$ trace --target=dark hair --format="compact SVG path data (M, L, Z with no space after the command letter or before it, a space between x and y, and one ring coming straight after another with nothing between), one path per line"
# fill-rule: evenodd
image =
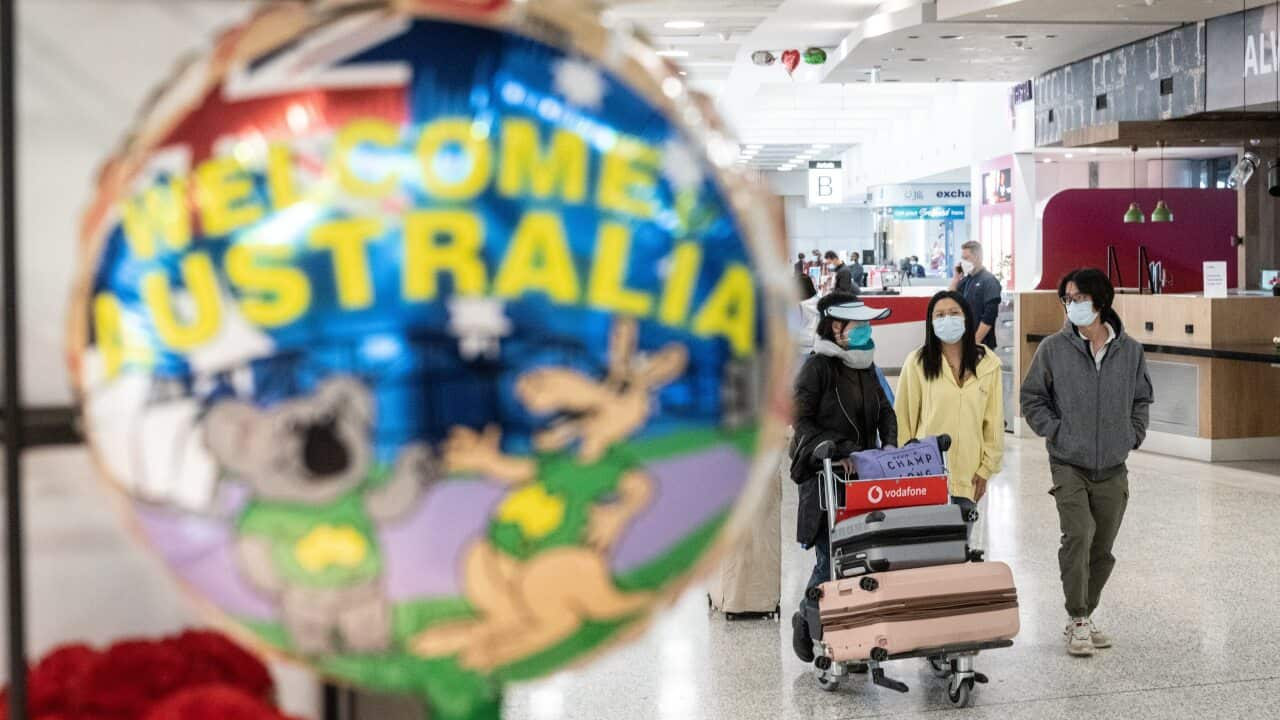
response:
M830 250L825 253L824 258L828 260L840 260L839 255L835 252Z
M798 273L795 275L797 282L800 296L802 301L810 299L817 294L811 278L807 275L802 273Z
M1060 301L1066 302L1066 288L1069 283L1075 283L1080 294L1089 295L1092 299L1094 307L1106 322L1110 322L1117 317L1112 307L1115 296L1115 290L1108 277L1102 271L1095 268L1080 268L1067 273L1061 280L1058 287L1058 294Z
M806 256L805 253L802 252L798 254L798 258L799 260L803 260Z
M846 303L857 302L859 297L855 294L839 291L835 291L828 294L819 301L818 308L820 319L817 329L817 334L821 339L835 342L835 336L833 325L835 321L848 322L826 316L826 311L832 306Z
M965 320L965 332L962 338L961 378L970 373L976 375L978 364L985 354L985 348L976 342L976 324L971 311L963 296L957 292L948 290L935 294L928 304L925 321L926 335L925 343L920 354L920 360L926 380L934 380L941 375L943 362L942 353L942 342L935 333L932 320L936 306L941 300L948 299L952 300L960 306Z

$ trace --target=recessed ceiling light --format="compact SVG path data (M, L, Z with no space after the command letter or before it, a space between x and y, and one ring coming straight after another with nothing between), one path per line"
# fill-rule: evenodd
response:
M920 39L920 35L910 35L909 34L908 39L915 40Z
M702 21L696 20L673 20L665 23L664 27L668 29L683 30L687 30L703 28L706 24Z
M1011 34L1006 36L1005 34L1004 39L1013 40L1026 39L1029 37L1024 34Z
M999 18L1001 16L997 13L989 13L985 15L986 18L991 19Z
M1041 160L1042 163L1047 164L1053 163L1053 162L1052 158L1045 158Z
M657 55L664 57L679 58L688 57L689 53L684 50L669 49L657 51Z
M689 74L685 71L679 71L679 75L683 76L687 76Z
M964 39L964 36L960 35L942 35L938 38L944 40L959 40Z
M1096 154L1098 153L1098 149L1096 148L1090 148L1089 150L1090 154Z
M1048 34L1044 37L1047 39L1056 39L1058 36L1055 34Z
M922 63L927 62L927 59L923 58L911 58L910 57L909 62L916 63Z
M1068 159L1072 159L1074 156L1074 154L1072 153L1066 153L1065 156Z

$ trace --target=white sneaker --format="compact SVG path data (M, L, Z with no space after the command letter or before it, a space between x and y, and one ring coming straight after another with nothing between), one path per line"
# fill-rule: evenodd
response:
M1112 641L1110 637L1099 630L1090 617L1087 622L1093 647L1097 649L1106 649L1112 647Z
M1089 622L1087 618L1072 618L1063 633L1067 640L1067 650L1070 655L1080 657L1089 657L1095 655L1095 647L1092 640Z

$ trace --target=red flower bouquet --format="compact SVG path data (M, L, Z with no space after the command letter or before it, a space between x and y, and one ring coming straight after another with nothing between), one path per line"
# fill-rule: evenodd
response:
M123 640L100 652L85 645L69 645L54 650L28 671L29 714L32 720L270 720L291 720L274 708L274 684L264 663L219 633L204 631L189 631L176 636L153 641ZM0 695L0 720L8 720L7 688Z

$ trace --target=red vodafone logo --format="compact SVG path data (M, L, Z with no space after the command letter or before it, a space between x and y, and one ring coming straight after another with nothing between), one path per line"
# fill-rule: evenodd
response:
M877 485L873 485L868 489L867 498L869 503L873 505L881 503L884 497L883 489Z

